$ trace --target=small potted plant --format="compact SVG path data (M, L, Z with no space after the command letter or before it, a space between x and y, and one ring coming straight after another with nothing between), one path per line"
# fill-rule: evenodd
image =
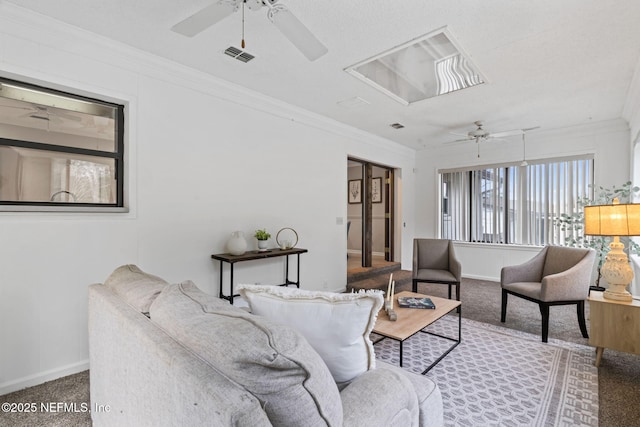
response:
M271 237L270 233L267 232L266 229L259 229L255 232L254 236L258 241L258 245L259 251L266 251L267 249L267 242L270 237Z

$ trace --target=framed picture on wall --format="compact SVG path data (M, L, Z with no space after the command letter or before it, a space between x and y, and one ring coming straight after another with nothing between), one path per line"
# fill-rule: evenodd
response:
M372 202L375 203L381 203L382 201L382 179L383 178L379 177L377 178L373 178L372 181Z
M348 203L353 204L357 204L362 202L362 179L357 179L355 180L348 180Z

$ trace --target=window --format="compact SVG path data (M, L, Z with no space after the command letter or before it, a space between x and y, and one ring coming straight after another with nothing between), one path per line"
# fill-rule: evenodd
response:
M124 106L6 79L0 78L0 210L32 209L45 210L61 210L74 208L123 207L123 190Z
M589 196L593 181L593 156L582 157L535 162L525 165L512 165L466 170L440 171L441 203L441 237L461 241L534 245L563 244L565 236L562 231L553 226L553 219L564 213L571 213L578 209L577 200Z

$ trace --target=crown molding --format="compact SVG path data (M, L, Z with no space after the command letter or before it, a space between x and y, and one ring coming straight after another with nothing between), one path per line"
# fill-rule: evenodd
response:
M218 99L240 105L287 121L291 121L341 137L347 138L403 156L414 156L415 150L388 139L380 137L318 114L273 98L239 85L159 56L37 13L10 3L0 0L0 21L7 21L14 26L2 26L0 31L15 36L19 36L34 43L85 57L114 66L114 64L126 71L179 85L208 95ZM47 32L47 37L38 37L43 31ZM41 70L37 70L38 75L42 74Z

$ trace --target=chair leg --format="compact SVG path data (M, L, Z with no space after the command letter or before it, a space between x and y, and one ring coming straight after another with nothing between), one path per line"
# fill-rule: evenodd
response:
M456 290L456 300L459 301L460 301L460 282L456 282L455 284Z
M412 282L412 292L417 293L417 285L418 281L415 279L413 279Z
M547 343L548 341L549 316L549 307L547 304L541 303L540 302L539 306L542 317L542 342Z
M506 320L506 315L507 301L508 295L507 291L503 289L502 292L501 314L501 321L503 324Z
M452 293L452 285L450 282L448 285L448 299L451 299Z
M585 306L584 301L580 301L577 305L577 312L578 320L581 332L583 337L585 338L589 338L586 325L585 318L584 308Z

